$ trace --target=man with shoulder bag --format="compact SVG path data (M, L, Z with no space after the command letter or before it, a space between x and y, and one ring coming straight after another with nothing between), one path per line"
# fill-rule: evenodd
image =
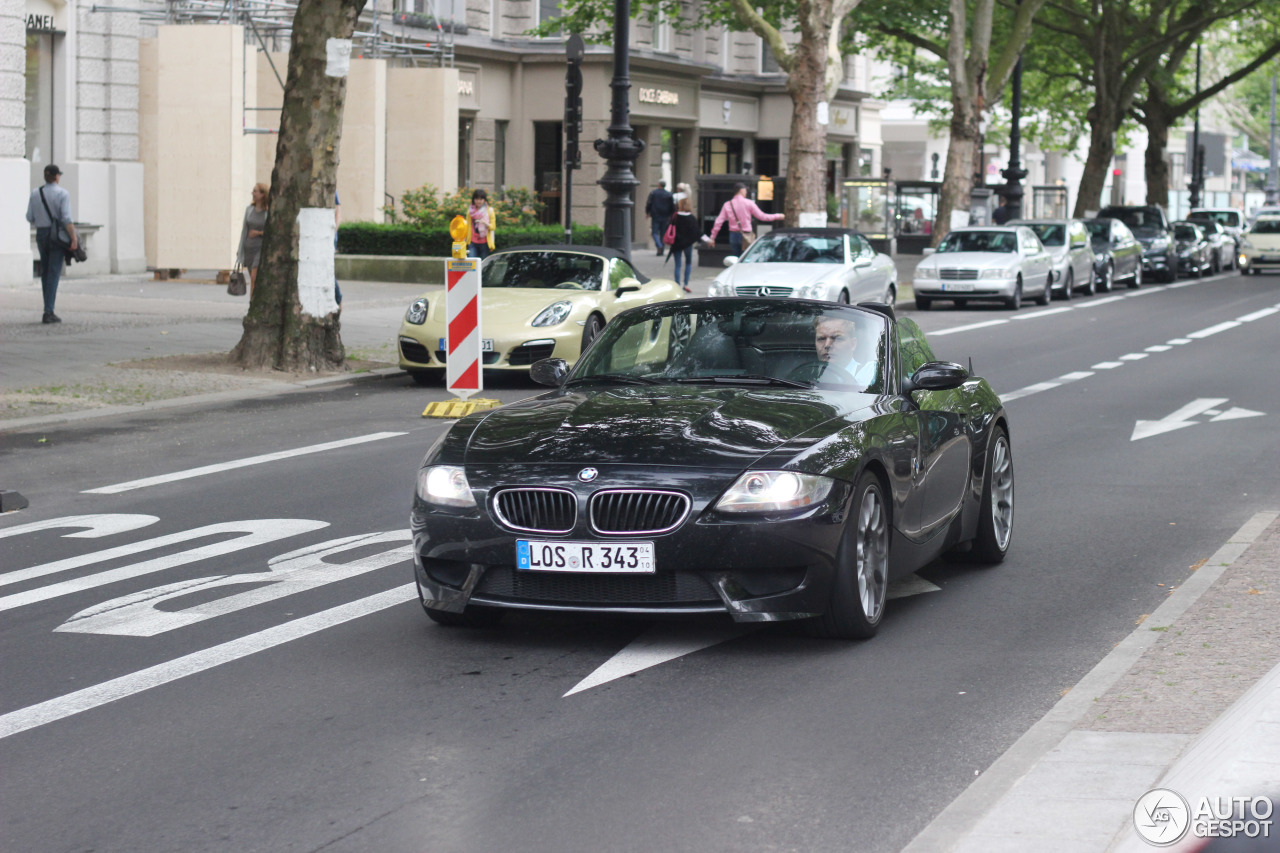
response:
M37 245L41 261L44 312L42 322L46 324L60 323L61 319L54 313L56 294L64 263L69 255L81 262L87 258L80 246L72 217L69 193L59 185L61 171L57 165L51 164L44 168L45 184L31 193L26 217L28 222L36 227Z

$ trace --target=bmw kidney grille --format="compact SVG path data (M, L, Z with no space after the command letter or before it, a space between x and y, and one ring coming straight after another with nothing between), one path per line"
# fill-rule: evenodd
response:
M592 494L589 504L589 518L592 529L599 533L636 535L664 533L673 530L683 522L690 509L690 500L686 495L677 492L646 490L603 490Z
M568 533L574 526L577 513L577 499L573 492L566 490L542 488L514 488L498 492L493 501L494 512L500 523L512 529L524 531L546 533Z

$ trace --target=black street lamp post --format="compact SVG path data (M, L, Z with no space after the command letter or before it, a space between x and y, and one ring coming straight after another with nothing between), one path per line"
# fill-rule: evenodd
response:
M595 139L594 148L607 162L607 170L598 183L606 190L604 230L604 245L619 251L629 259L631 246L634 203L633 196L638 183L632 165L645 147L644 141L634 138L629 119L629 40L630 0L615 0L614 39L614 72L611 84L612 91L611 123L608 129L608 139Z
M1022 202L1025 194L1021 181L1029 173L1021 167L1020 158L1021 139L1020 130L1022 81L1022 59L1019 55L1012 74L1010 153L1009 166L1000 173L1006 178L1006 183L1001 193L1004 198L1009 220L1022 218Z
M1203 155L1200 143L1200 110L1197 104L1194 117L1192 151L1192 176L1189 184L1190 208L1198 208L1201 203L1201 193L1203 189ZM1197 53L1195 87L1196 95L1199 96L1201 87L1201 48L1197 44Z

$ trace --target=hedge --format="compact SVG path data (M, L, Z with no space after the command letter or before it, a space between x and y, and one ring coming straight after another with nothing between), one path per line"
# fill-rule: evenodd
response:
M451 254L452 240L446 227L423 229L406 225L359 222L341 224L338 231L338 253L361 255L397 255L447 257ZM497 249L530 244L564 244L564 233L560 226L550 225L516 229L498 229L494 235ZM574 244L603 246L603 228L596 226L575 225L573 235Z

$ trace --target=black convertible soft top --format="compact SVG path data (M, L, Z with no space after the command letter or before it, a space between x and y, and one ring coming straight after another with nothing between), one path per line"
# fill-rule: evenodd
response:
M648 282L649 278L636 268L627 255L615 249L599 246L571 244L548 244L546 245L524 245L505 248L493 252L491 256L502 254L525 251L562 252L569 252L592 255L606 259L620 259L626 261L632 268L638 281L643 284Z

